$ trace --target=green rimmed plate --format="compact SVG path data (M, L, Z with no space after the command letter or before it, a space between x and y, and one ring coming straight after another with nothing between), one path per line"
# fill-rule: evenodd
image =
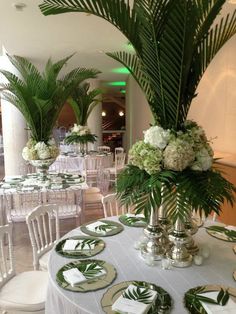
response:
M89 225L97 221L90 222L85 224L80 227L80 230L85 233L92 236L96 236L103 237L116 235L124 230L124 228L120 223L108 220L103 220L97 220L106 223L108 226L106 229L107 230L106 233L99 232L99 229L97 229L97 232L89 230L87 227ZM109 225L111 228L109 229ZM104 228L103 230L105 230Z
M206 227L206 230L208 234L218 239L229 242L236 242L236 231L232 230L229 230L222 226L214 225L215 226Z
M56 278L58 285L64 289L76 292L84 292L95 291L106 287L110 285L115 279L117 274L114 266L110 264L105 261L92 259L80 261L75 261L65 265L57 272ZM64 279L63 272L72 268L78 268L88 280L73 287ZM89 266L90 270L85 271L89 267L86 265L93 265L98 266L105 270L105 274L98 277L95 275L94 268L91 271L91 266Z
M229 297L233 299L234 302L236 302L236 290L235 288L227 287L219 285L207 285L205 286L200 286L193 288L192 288L185 293L184 298L185 307L188 309L189 313L194 314L207 314L207 312L204 308L201 302L202 301L208 303L213 303L214 301L213 299L203 296L202 294L209 292L213 292L215 291L219 292L217 298L219 303L219 307L223 308L222 304L226 301Z
M103 296L101 301L101 305L104 312L108 314L115 314L116 312L112 310L112 306L114 302L118 299L127 288L130 284L143 288L146 288L157 291L157 298L150 309L149 308L148 314L163 314L170 313L172 303L170 295L163 289L161 287L157 286L154 284L146 282L134 281L125 281L113 286L109 288Z
M105 243L103 240L96 238L84 236L75 236L73 237L67 238L62 240L56 245L55 250L59 255L69 258L86 258L94 256L101 252L105 247ZM67 251L63 251L63 247L67 239L79 240L83 240L83 243L86 244L91 245L95 245L93 249L86 250L80 249L82 250Z
M143 228L147 226L147 223L145 218L143 217L131 216L128 214L124 214L119 217L119 221L125 225L131 227L141 227Z

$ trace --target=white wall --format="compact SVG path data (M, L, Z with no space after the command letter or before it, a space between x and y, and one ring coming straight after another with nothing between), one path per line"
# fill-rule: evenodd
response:
M143 93L138 85L130 74L127 81L126 94L126 151L137 141L143 139L143 131L149 128L151 122L153 124L153 118L148 104Z
M191 106L188 118L195 120L204 128L207 134L208 138L214 138L212 146L213 146L214 150L236 154L236 34L218 53L206 71L198 87L198 95L194 100Z

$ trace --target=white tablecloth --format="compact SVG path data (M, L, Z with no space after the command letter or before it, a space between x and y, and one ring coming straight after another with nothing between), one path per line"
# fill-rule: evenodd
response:
M152 267L147 266L140 256L138 251L134 249L134 242L139 238L142 233L142 228L133 228L125 226L125 230L117 235L103 238L106 244L105 250L94 258L105 260L114 265L118 274L116 280L111 284L113 285L123 281L131 280L135 280L151 282L165 289L171 295L173 302L173 307L171 313L176 314L188 313L183 304L183 296L188 289L201 285L212 284L220 284L235 287L235 282L231 276L236 267L236 257L232 250L233 244L228 242L221 241L212 237L206 233L205 228L201 228L195 237L198 245L208 245L211 250L211 254L209 258L204 261L204 265L200 266L193 265L192 267L184 268L173 268L169 270L162 270L159 261L157 266ZM59 287L55 280L57 271L64 265L73 260L59 256L53 249L49 263L49 284L46 305L46 314L97 314L104 313L100 304L100 300L109 287L94 292L80 293L76 293L65 290ZM77 235L80 231L79 228L68 233L66 236Z
M50 166L50 170L53 171L66 172L64 171L71 172L76 172L81 173L84 169L84 159L85 157L81 156L69 156L59 155L54 163ZM103 155L97 156L97 157L101 159L101 164L102 168L108 168L112 166L113 158L113 154L108 154L110 155ZM97 155L90 155L92 156L96 156ZM87 158L89 158L89 156L86 157Z

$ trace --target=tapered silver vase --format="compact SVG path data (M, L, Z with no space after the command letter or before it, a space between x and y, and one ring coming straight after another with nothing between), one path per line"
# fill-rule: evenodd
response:
M178 217L175 223L173 230L169 235L169 239L173 244L173 245L169 250L167 253L167 257L171 262L171 264L175 267L187 267L191 265L192 263L192 256L188 251L186 247L186 246L190 241L191 240L188 234L185 230L184 224Z
M167 235L165 231L161 225L158 220L158 210L156 209L152 209L151 212L148 225L144 230L144 233L148 240L147 241L142 247L141 252L142 256L145 258L148 256L152 256L154 260L159 260L162 258L166 251L166 242L168 242Z

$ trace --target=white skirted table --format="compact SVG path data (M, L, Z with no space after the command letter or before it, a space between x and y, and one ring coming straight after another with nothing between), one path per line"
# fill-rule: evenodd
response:
M56 160L50 167L50 171L69 172L73 172L82 173L85 168L84 164L85 160L85 156L81 156L74 154L70 154L72 155L59 155ZM95 156L101 160L101 167L104 168L108 168L112 166L113 160L113 154L101 154L99 155L93 154L86 156L86 158L93 157Z
M52 251L49 263L49 283L46 304L46 314L97 314L104 313L100 304L101 299L109 287L123 281L144 281L153 283L165 289L172 296L173 304L171 313L176 314L181 314L188 313L183 304L183 298L186 291L197 286L209 284L218 284L235 287L235 282L232 276L236 262L236 257L232 249L234 244L216 239L207 234L204 227L200 228L195 238L198 245L208 245L210 249L211 253L209 258L204 260L204 264L200 266L193 265L192 267L184 268L172 268L169 270L163 270L159 261L158 265L153 267L146 265L140 256L140 252L134 249L134 243L142 234L142 228L137 228L124 226L124 231L113 236L102 238L106 245L104 250L94 258L107 261L113 265L117 271L117 276L114 282L108 287L97 291L84 293L67 291L58 286L56 279L56 275L59 269L66 264L74 260L66 258L59 255L53 249ZM82 232L77 228L65 235L65 237L78 235ZM112 220L117 221L115 216Z

